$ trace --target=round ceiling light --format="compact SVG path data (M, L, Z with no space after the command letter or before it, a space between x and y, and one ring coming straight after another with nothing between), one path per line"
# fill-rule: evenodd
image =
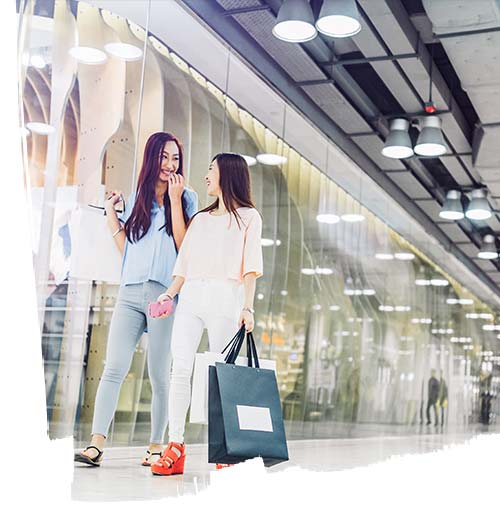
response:
M259 154L256 156L258 162L265 165L269 165L274 166L283 164L287 162L287 158L286 157L270 153L262 153L264 154Z
M421 156L434 157L440 156L446 153L446 148L444 138L441 129L441 119L437 116L427 116L422 118L422 128L418 138L417 143L414 149L415 153Z
M104 64L107 60L107 56L105 52L96 48L81 46L77 46L69 49L69 54L80 63L88 65L97 65Z
M121 59L125 61L136 61L141 59L143 55L143 51L139 47L129 44L121 42L113 42L105 45L105 51L114 57Z
M314 16L310 5L307 0L285 0L279 10L276 23L272 30L273 35L279 39L288 42L294 43L310 41L318 35L314 23Z
M390 124L390 131L381 153L386 157L396 159L404 159L414 155L411 139L408 131L410 124L406 119L393 119Z
M47 64L43 56L37 54L30 57L30 65L37 68L37 69L41 69L45 68L46 64Z
M392 260L394 259L394 255L391 253L381 252L375 254L375 258L379 260Z
M248 166L253 166L257 164L257 161L255 157L247 155L241 154L240 154L245 160L246 161Z
M483 237L483 242L477 256L482 259L493 260L499 256L498 251L496 248L496 243L495 238L492 234L488 234Z
M317 274L322 275L331 275L334 273L333 269L329 268L321 268L317 267L315 271Z
M327 36L338 38L344 38L353 36L361 31L361 26L360 19L355 0L324 0L316 25L317 30Z
M464 214L461 199L461 195L460 191L454 190L449 190L446 195L445 201L439 215L441 218L449 220L460 220L464 218Z
M26 126L32 133L40 135L48 135L52 134L55 130L55 129L52 125L40 122L31 122L26 124Z
M399 260L406 261L414 260L415 256L413 253L410 252L398 252L394 254L394 257Z
M363 215L359 214L352 213L349 213L341 215L341 219L346 222L352 223L359 222L363 221L365 219Z
M340 217L332 213L321 213L316 216L316 219L319 223L334 224L338 223L340 221Z
M473 220L484 220L489 219L492 215L491 209L489 204L486 198L486 191L483 189L474 189L471 193L471 200L469 204L465 213L466 217Z
M434 286L442 286L440 287L446 286L449 284L448 280L441 278L437 277L439 278L434 278L430 280L430 284Z

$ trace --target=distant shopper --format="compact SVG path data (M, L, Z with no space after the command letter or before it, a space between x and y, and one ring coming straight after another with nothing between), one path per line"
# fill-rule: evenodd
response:
M443 376L443 372L441 369L440 373L439 388L439 392L437 405L441 408L441 426L445 425L444 424L445 411L448 405L448 390L446 382Z
M144 157L137 188L128 201L123 216L119 217L114 209L120 198L120 191L112 192L105 205L110 230L119 249L123 254L121 280L116 304L109 329L105 366L96 395L91 443L83 452L75 453L75 461L95 466L99 466L103 455L103 449L110 424L115 413L121 385L130 368L134 351L141 336L146 329L148 333L148 368L152 391L150 444L145 457L141 461L142 465L150 466L153 458L158 459L163 449L163 441L168 419L169 376L171 364L170 342L172 325L172 319L152 319L148 312L148 304L170 285L177 252L184 238L188 222L197 210L197 194L185 188L183 172L183 153L181 143L173 134L158 132L149 137L145 147Z
M427 420L427 425L431 425L430 411L431 406L434 411L435 423L436 427L438 424L437 405L439 394L439 382L436 377L436 370L432 368L431 372L431 376L428 382L428 400L426 412Z
M154 475L169 475L182 474L184 470L185 452L184 435L186 415L190 403L191 389L190 383L194 360L204 328L207 328L211 352L221 352L242 325L250 332L254 327L253 305L257 278L263 274L263 262L261 241L262 219L252 202L248 164L241 155L230 153L222 153L214 157L205 178L207 185L207 194L216 198L212 204L195 215L190 223L173 272L174 280L163 295L157 299L162 302L180 293L173 328L171 345L173 360L169 400L169 442L159 461L150 466Z

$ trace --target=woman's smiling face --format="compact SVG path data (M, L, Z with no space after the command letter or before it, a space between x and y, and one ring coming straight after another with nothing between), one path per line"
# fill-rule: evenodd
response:
M218 196L220 192L220 175L218 165L216 159L210 163L207 175L206 174L205 179L207 186L207 192L209 196Z
M164 146L163 151L161 155L160 165L159 180L163 182L168 182L170 177L174 175L179 168L180 158L179 149L175 141L167 141Z

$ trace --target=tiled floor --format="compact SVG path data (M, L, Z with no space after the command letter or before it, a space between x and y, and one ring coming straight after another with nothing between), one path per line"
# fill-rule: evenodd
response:
M92 500L103 501L156 499L187 494L195 494L210 484L211 475L215 470L214 465L207 463L207 445L188 445L185 471L184 475L165 477L152 476L149 468L139 466L139 462L145 451L143 447L109 448L105 449L105 459L99 468L75 465L72 497L76 500ZM308 440L296 440L288 442L290 461L267 469L271 472L280 471L286 467L297 466L317 471L332 471L367 465L385 460L390 457L396 455L425 453L439 449L451 444L463 443L480 433L499 433L499 427L482 428L476 427L467 432L442 432L432 427L423 427L412 435L382 436L359 438Z

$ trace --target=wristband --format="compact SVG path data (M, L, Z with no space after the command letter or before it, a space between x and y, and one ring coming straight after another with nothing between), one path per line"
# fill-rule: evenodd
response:
M121 227L120 227L111 235L114 237L121 231L124 229Z
M255 312L255 310L251 308L247 307L246 307L241 311L247 311L251 313L252 314L256 313Z

